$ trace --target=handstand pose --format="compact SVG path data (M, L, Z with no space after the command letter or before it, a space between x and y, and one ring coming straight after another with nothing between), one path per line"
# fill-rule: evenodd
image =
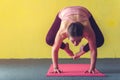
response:
M90 12L85 8L80 6L70 6L72 7L67 7L63 9L58 13L54 22L47 35L46 40L47 44L51 46L52 46L52 59L54 70L54 72L58 73L62 72L61 71L58 66L58 52L60 48L64 50L67 53L74 59L78 58L82 55L90 50L91 52L91 59L90 66L87 72L90 73L95 73L95 69L97 56L97 47L98 47L102 46L104 42L104 38L99 28ZM85 38L88 42L85 46L81 46L80 51L79 51L74 55L72 51L69 47L69 45L68 43L64 43L63 40L65 39L68 38L76 47L81 42L82 38Z

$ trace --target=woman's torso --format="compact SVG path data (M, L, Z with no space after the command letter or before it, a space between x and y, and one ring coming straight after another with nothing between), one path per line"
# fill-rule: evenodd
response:
M91 32L91 26L90 28L89 18L91 15L89 11L85 8L78 6L72 6L74 7L69 7L62 9L59 13L59 18L62 20L60 28L61 35L64 37L62 38L66 38L67 36L67 30L70 24L74 22L81 22L79 23L83 24L84 28L84 34L87 35ZM90 32L87 32L88 31Z

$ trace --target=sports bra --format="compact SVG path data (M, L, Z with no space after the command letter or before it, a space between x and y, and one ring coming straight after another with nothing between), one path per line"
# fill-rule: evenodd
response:
M80 6L70 6L72 7L67 7L63 9L59 12L59 18L62 20L70 20L70 18L68 16L75 14L79 15L80 17L78 18L84 19L88 19L91 15L89 11L85 8Z

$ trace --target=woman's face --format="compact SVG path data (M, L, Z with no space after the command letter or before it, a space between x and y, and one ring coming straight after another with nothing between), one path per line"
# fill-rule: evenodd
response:
M78 46L82 39L82 37L71 37L70 35L69 40L76 46Z

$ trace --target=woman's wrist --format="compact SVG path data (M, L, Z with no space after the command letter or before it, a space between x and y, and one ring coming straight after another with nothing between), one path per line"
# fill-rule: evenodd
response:
M59 69L57 65L56 67L53 68L55 69Z

